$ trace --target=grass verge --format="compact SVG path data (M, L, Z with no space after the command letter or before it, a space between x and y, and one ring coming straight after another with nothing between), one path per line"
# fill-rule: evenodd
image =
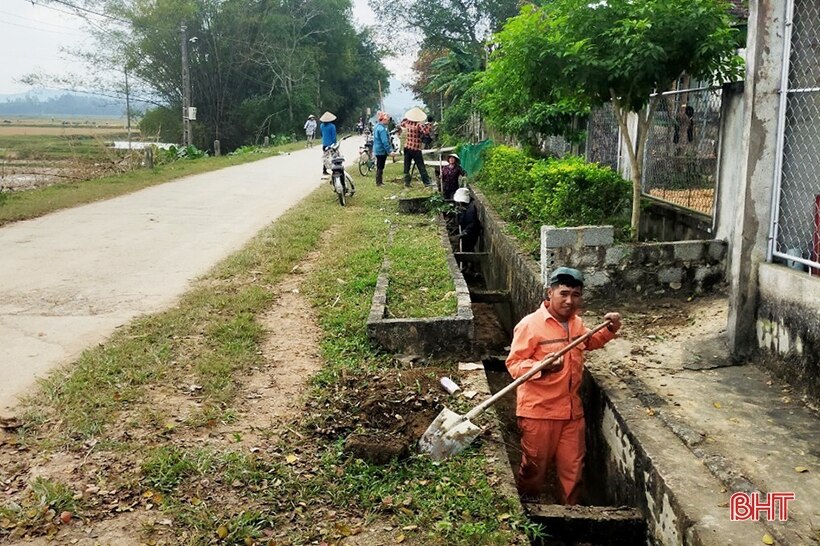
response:
M365 323L391 224L418 223L419 218L397 215L393 186L374 188L373 179L356 178L359 190L345 209L338 206L329 188L321 187L203 279L172 309L135 321L111 337L105 344L86 351L76 364L50 377L39 396L29 400L24 427L12 441L0 444L0 479L20 491L14 498L30 495L31 487L21 482L29 474L19 454L27 450L41 460L76 461L70 484L51 488L34 521L16 519L15 499L0 507L0 538L53 532L54 508L80 495L83 504L74 506L88 525L136 509L143 514L141 536L146 542L197 544L335 544L375 523L383 530L380 544L515 544L528 525L515 500L500 491L496 468L480 448L469 450L451 462L435 463L420 454L374 466L347 453L342 432L319 434L311 423L339 420L338 399L381 377L401 372L393 359L368 344ZM320 350L326 365L312 380L312 389L302 414L284 422L275 434L265 431L252 447L240 445L238 393L246 376L261 364L265 334L258 321L275 297L275 284L323 240L322 251L300 290L312 301L323 334ZM353 407L344 418L357 420L361 410ZM287 364L289 354L277 356Z
M182 160L158 166L153 169L141 169L117 175L83 181L57 184L45 187L23 191L3 193L0 202L0 226L11 222L35 218L55 211L126 194L148 187L164 183L180 177L198 174L254 161L289 151L304 148L304 143L297 142L280 147L272 148L265 153L215 157L210 157L192 161Z

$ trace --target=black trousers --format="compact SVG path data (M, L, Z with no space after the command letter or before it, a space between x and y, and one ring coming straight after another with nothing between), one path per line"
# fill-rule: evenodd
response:
M431 182L425 166L421 150L417 150L405 147L404 150L404 179L405 185L409 186L411 177L410 176L410 172L411 164L414 162L420 174L421 180L425 186L430 186Z
M387 155L376 155L376 185L383 185L383 175L386 163Z

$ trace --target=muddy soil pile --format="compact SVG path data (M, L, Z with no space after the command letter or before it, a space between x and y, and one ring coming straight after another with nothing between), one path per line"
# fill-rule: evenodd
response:
M394 457L405 457L410 453L423 433L442 408L445 394L438 381L440 377L448 374L444 368L426 367L407 369L382 370L378 375L359 374L346 378L322 401L311 402L308 409L311 413L309 427L315 435L332 440L343 438L345 442L345 450L353 456L377 464L385 464Z

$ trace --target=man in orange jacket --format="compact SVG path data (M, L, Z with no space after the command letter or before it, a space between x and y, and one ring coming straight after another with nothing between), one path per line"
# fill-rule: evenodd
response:
M579 394L583 371L584 351L600 348L613 338L621 325L620 313L607 313L604 318L611 321L610 325L567 353L560 359L519 386L517 390L517 414L521 437L522 457L518 477L518 488L523 497L538 498L543 491L549 466L554 460L560 486L559 497L564 504L577 504L585 451L585 425L581 400ZM560 267L551 274L546 300L537 310L523 318L515 328L510 353L505 364L514 379L522 376L534 366L589 331L576 314L582 301L584 275L576 269Z

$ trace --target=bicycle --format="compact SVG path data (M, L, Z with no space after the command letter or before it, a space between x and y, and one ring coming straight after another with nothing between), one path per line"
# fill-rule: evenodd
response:
M362 176L367 176L371 170L375 168L375 157L373 153L373 145L372 141L368 141L364 146L359 149L358 167L359 171Z

